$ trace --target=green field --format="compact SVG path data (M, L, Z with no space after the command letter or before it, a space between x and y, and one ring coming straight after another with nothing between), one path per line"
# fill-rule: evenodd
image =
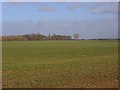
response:
M117 84L118 78L118 42L114 40L98 41L86 40L84 41L4 41L3 44L3 63L3 88L33 88L96 88L94 87L101 88L105 87L107 88L111 88L116 87L119 85Z

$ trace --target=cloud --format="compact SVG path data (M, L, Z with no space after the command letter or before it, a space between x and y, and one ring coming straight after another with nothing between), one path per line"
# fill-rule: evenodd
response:
M80 9L83 5L83 3L79 3L74 2L70 3L69 3L66 9L71 10L69 11L74 11Z
M105 4L101 5L95 7L91 9L91 13L100 14L118 14L118 6L117 5L119 4L115 3L103 3Z
M116 2L91 2L93 3L89 2L84 3L86 2L70 2L72 3L67 3L67 8L65 9L72 11L79 10L83 8L90 11L91 13L96 14L118 14L118 3Z
M19 7L23 7L28 6L34 4L36 5L38 3L33 2L4 2L3 4L4 6L4 3L6 3L9 8L14 7L17 7L15 8ZM9 7L9 6L10 6L11 7Z
M118 33L118 29L117 18L101 18L103 19L90 20L84 21L72 20L50 21L52 20L48 21L40 21L36 23L32 22L33 21L16 22L3 22L3 35L13 35L18 34L35 33L39 33L43 34L48 35L49 33L58 34L73 35L75 33L79 33L81 34L81 38L117 38Z
M38 9L39 12L54 12L58 10L58 8L54 6L48 5L40 5Z
M65 0L67 1L63 0L5 0L2 2L118 2L120 0Z
M48 3L42 2L37 2L39 3L35 2L7 2L7 4L9 4L11 6L16 6L14 7L19 6L23 7L26 6L31 6L29 5L35 6L37 11L42 12L54 12L58 10L58 8L57 7L52 5L48 5Z

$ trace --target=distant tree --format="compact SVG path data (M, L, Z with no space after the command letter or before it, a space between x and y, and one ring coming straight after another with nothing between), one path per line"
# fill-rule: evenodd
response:
M49 33L49 36L47 36L37 33L33 33L29 34L21 35L7 36L4 36L0 37L0 40L7 41L20 41L31 40L29 41L36 40L71 40L71 36L61 35L53 34L52 37Z
M2 41L2 36L0 36L0 41Z
M80 38L80 34L76 33L75 35L74 33L74 39L77 40Z

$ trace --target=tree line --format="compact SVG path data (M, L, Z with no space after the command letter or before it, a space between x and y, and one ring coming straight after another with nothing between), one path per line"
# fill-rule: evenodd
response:
M70 40L73 38L71 36L63 35L59 35L55 34L51 35L50 34L47 36L37 33L33 33L31 34L20 35L8 36L2 36L2 41L28 41L37 40L35 41L42 40Z

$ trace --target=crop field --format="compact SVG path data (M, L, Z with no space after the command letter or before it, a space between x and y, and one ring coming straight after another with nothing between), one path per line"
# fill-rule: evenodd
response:
M75 40L77 41L3 41L3 45L2 49L3 49L2 55L3 61L2 60L3 66L2 70L3 76L2 75L3 82L3 88L113 88L118 87L118 44L117 40L89 40L79 41Z

